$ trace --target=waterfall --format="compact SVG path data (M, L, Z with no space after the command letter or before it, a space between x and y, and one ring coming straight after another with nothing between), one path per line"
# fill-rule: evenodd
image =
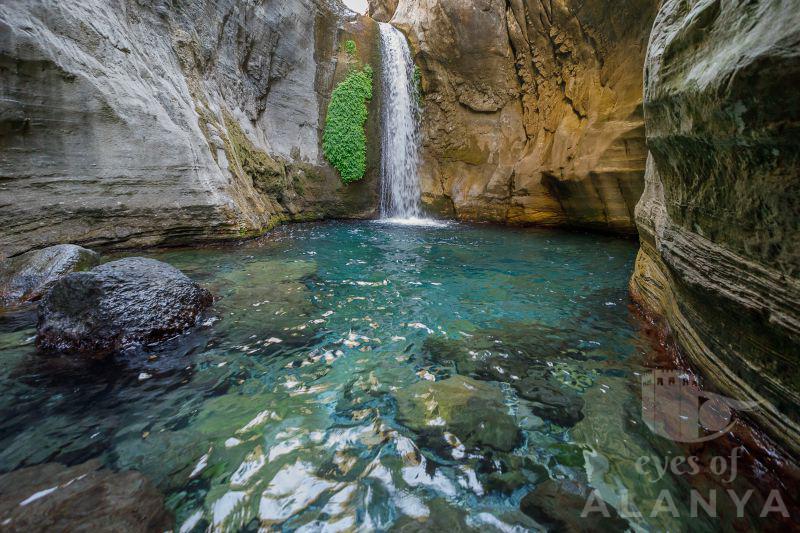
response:
M381 218L409 222L420 219L419 150L420 152L418 90L414 81L414 65L406 38L398 29L387 23L380 23L382 66L382 128L381 201Z

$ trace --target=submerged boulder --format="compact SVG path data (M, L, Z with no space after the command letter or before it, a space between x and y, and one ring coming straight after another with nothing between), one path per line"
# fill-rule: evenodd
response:
M70 274L57 282L43 299L40 305L36 344L40 350L76 353L94 358L103 358L131 344L156 342L182 332L196 323L199 314L213 302L212 295L171 265L151 259L134 257L116 261L99 266L90 271Z
M99 461L93 460L71 468L54 462L26 468L0 476L0 528L4 531L164 531L170 529L173 521L164 506L163 497L152 483L140 473L133 471L116 473L102 468Z
M583 419L584 400L576 391L555 385L544 376L530 375L514 385L520 396L533 403L530 406L533 413L543 418L565 427L572 427Z
M39 299L60 278L72 272L85 270L96 266L99 262L99 254L79 246L68 244L64 244L33 251L0 262L0 306L10 306Z
M625 519L621 518L614 507L604 502L595 494L593 500L589 502L589 495L584 488L565 482L561 483L551 480L547 480L521 500L520 507L523 512L535 520L549 531L566 532L626 531L630 526ZM587 507L592 512L587 512L585 517L581 515ZM602 512L596 509L607 509L607 516Z
M513 418L508 414L501 391L494 386L463 376L458 375L438 382L422 381L397 392L398 420L417 433L446 432L453 433L465 446L470 447L485 445L501 451L511 451L518 442L519 432Z

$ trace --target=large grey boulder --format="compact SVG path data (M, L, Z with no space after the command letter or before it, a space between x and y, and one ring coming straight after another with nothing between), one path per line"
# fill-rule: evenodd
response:
M32 251L0 262L0 306L7 306L39 299L52 284L65 275L71 272L84 270L97 265L99 261L99 255L92 251L75 245L65 244Z
M165 507L163 497L154 484L138 472L130 471L116 473L102 467L97 459L76 466L68 467L54 462L25 468L0 476L0 529L7 532L60 531L82 531L105 532L120 531L141 532L169 530L172 525L172 519Z
M90 271L70 274L58 281L40 303L36 345L41 350L83 355L90 358L101 359L133 344L157 342L178 334L195 324L198 317L213 301L211 294L170 265L151 259L134 257L107 263Z

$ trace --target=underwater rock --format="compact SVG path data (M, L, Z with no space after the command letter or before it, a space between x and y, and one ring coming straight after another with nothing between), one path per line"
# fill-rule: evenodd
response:
M149 480L138 472L130 471L116 473L101 467L99 460L93 460L71 468L57 463L48 463L22 469L0 476L0 530L14 532L51 531L129 531L133 532L164 531L172 527L172 519L164 506L163 496Z
M170 265L151 259L134 257L107 263L86 272L72 273L59 280L44 297L40 305L36 344L40 350L76 353L92 358L101 359L134 343L150 343L160 341L182 332L195 323L198 317L213 301L211 294Z
M609 516L605 518L601 512L588 513L586 517L581 516L587 502L587 496L581 495L580 487L573 487L575 492L570 491L566 486L552 480L548 480L538 486L535 490L524 497L520 503L520 507L522 511L552 532L573 532L626 531L629 527L627 521L621 518L611 505L606 504ZM597 502L593 501L592 506Z
M420 514L423 516L410 516L405 514L401 514L390 530L405 533L427 533L433 531L470 531L470 528L459 509L443 498L438 498L427 503L427 514L424 509Z
M68 273L85 270L97 265L99 261L99 254L79 246L68 244L64 244L33 251L0 262L0 305L10 306L39 299L56 281Z
M517 445L519 433L513 418L508 414L501 391L494 386L463 376L457 375L439 382L421 381L396 393L398 408L398 420L409 428L420 434L449 432L455 435L468 447L485 445L501 451L510 451Z
M454 365L459 373L467 374L481 381L496 381L508 383L514 387L522 397L533 402L529 406L531 413L566 427L572 427L583 418L582 410L585 403L580 395L593 384L593 373L581 369L580 365L573 364L571 349L565 350L556 330L551 328L536 328L524 336L504 335L494 331L477 333L466 341L429 337L423 345L425 354L434 362L441 365ZM548 360L557 354L565 360L553 362Z
M531 411L535 414L565 427L572 427L583 419L584 399L575 391L567 392L559 386L551 383L544 376L531 375L514 384L515 388L523 398L533 402L530 406Z
M534 325L513 322L504 324L502 328L492 328L473 331L468 338L459 339L431 336L425 339L423 346L423 355L433 363L445 366L455 365L458 373L487 381L500 381L512 383L528 374L534 368L546 368L547 363L559 360L555 364L557 368L564 368L571 372L578 371L579 366L572 364L576 360L583 361L591 356L587 353L574 347L574 343L567 340L574 338L574 332L539 324ZM576 373L577 382L573 388L579 388L591 385L591 379L584 375L578 378Z

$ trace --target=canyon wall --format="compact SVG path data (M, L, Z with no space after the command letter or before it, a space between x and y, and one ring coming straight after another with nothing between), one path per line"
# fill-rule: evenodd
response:
M646 62L644 110L650 156L647 166L645 192L635 212L642 243L631 285L632 293L648 310L665 317L677 340L712 383L732 399L759 402L760 407L749 413L793 452L800 453L800 226L800 93L795 89L800 83L800 14L796 0L729 1L709 0L665 0L656 20Z
M0 4L0 258L56 243L127 247L186 243L259 234L281 220L372 216L377 200L378 153L371 149L367 179L345 187L321 156L320 139L327 105L334 83L345 75L349 58L343 50L344 39L357 40L359 59L370 63L380 75L375 22L345 10L337 0L290 0L264 3L233 0L110 0L74 0L69 2L19 0ZM378 138L379 95L377 90L370 109L369 138Z
M424 152L422 173L423 201L431 212L460 219L557 226L573 226L635 234L634 208L642 192L646 153L642 111L642 70L647 42L658 0L560 0L374 0L370 11L377 20L390 20L409 36L422 75Z

